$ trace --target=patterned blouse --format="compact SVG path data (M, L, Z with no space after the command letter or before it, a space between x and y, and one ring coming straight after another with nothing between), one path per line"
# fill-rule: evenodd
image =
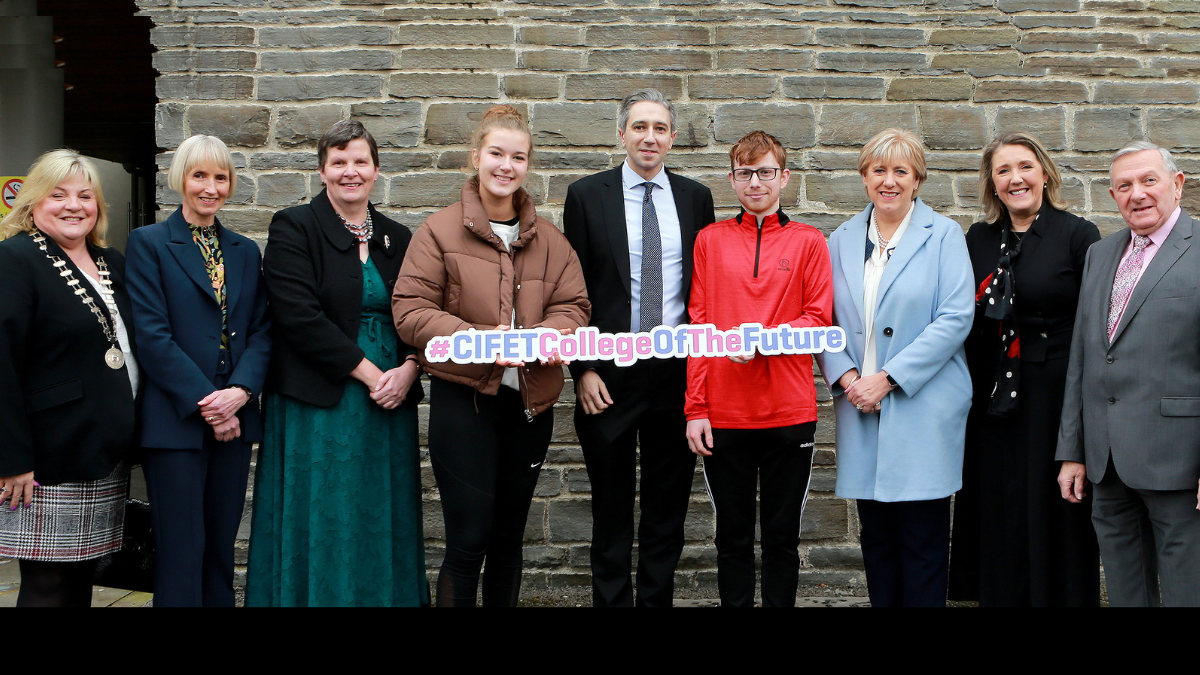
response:
M193 236L193 239L199 247L206 264L206 270L212 286L214 295L221 307L222 315L222 327L221 348L229 350L229 335L227 317L227 299L223 255L221 251L216 226L204 227L188 224Z

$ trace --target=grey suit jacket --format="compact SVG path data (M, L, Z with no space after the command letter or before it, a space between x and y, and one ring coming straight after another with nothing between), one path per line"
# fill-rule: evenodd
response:
M1110 346L1106 331L1110 295L1119 261L1131 236L1127 228L1092 245L1086 258L1068 370L1056 459L1086 463L1087 477L1094 483L1103 480L1110 455L1121 480L1131 488L1153 490L1195 490L1200 475L1200 292L1200 240L1193 237L1198 224L1184 212L1134 288Z

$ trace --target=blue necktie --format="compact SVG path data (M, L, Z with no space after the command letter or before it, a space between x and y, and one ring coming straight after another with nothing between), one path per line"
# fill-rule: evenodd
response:
M639 331L648 331L662 323L663 286L662 275L662 247L658 221L652 198L652 194L655 184L650 182L639 184L645 188L642 211L642 240Z

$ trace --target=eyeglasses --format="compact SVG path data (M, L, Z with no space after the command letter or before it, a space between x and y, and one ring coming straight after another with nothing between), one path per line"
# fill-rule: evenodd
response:
M775 179L782 168L772 167L766 167L754 170L750 169L736 169L732 172L734 180L740 182L746 182L750 181L753 175L757 173L760 181L769 181Z

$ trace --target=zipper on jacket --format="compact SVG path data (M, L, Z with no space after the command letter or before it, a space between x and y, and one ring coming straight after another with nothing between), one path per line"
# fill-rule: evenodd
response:
M523 389L522 393L523 395L524 411L528 422L533 423L534 415L530 409L529 400L529 390L525 375L525 367L518 367L518 373Z
M754 268L754 278L756 279L758 275L760 250L761 250L761 239L763 227L763 222L756 217L757 225L757 233L756 250Z

